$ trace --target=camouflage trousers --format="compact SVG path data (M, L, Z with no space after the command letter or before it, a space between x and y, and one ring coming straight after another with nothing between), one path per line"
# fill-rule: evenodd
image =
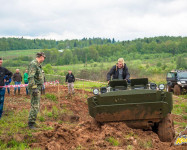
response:
M74 93L74 83L72 82L73 83L68 83L68 94Z
M32 89L30 92L31 96L31 107L29 115L28 122L30 122L34 123L36 120L38 112L39 112L40 104L41 91L39 89L37 95L33 95Z

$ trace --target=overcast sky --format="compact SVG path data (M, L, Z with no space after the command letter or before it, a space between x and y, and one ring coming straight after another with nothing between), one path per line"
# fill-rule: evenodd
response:
M0 0L0 37L13 37L41 38L61 40L70 39L81 39L84 37L90 38L94 37L109 38L114 38L117 40L132 40L138 38L150 37L167 35L168 36L187 36L187 0Z

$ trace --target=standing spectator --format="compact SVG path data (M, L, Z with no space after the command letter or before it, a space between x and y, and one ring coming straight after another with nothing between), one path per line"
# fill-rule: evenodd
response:
M16 73L14 73L13 78L14 83L15 81L15 85L20 85L22 80L22 77L19 71L19 69L16 69ZM17 86L16 88L15 86L14 91L14 95L16 95ZM18 87L18 95L20 95L20 87Z
M28 120L28 125L30 129L35 129L36 127L35 128L36 123L35 123L39 109L40 103L41 91L42 85L43 87L44 80L43 76L41 63L45 60L45 54L42 52L36 54L36 59L30 62L28 69L28 82L29 80L28 87L29 91L31 95L31 107Z
M25 70L24 77L24 83L27 84L28 84L28 70ZM26 86L26 95L28 95L28 86Z
M66 76L66 83L68 83L68 94L72 94L70 93L74 94L74 85L75 79L74 75L73 75L71 70L69 70L67 75Z
M5 75L4 79L5 83L5 86L9 85L11 82L11 78L8 77L8 75ZM8 94L10 95L10 89L11 88L7 87ZM6 93L6 89L5 87L5 91Z
M4 78L6 74L8 76L7 79L10 79L12 75L12 72L11 72L5 68L3 67L2 66L3 60L4 59L0 58L0 119L1 117L3 112L4 98L5 92L5 88L3 87L5 83L4 82Z

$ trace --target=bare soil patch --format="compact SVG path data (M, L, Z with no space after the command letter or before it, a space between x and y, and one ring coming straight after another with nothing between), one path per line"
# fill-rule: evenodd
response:
M15 135L15 137L18 141L23 140L30 138L35 139L30 145L31 148L38 148L50 150L85 149L120 149L158 149L183 150L187 149L187 146L174 146L172 142L161 142L159 139L157 134L152 131L145 131L138 129L134 129L130 128L123 122L115 122L102 124L98 124L89 116L87 104L87 97L92 96L92 93L80 90L75 90L75 94L70 96L67 93L67 88L63 86L51 86L46 88L46 93L50 93L55 95L58 97L58 101L54 102L42 96L41 101L41 112L47 109L49 112L55 106L60 110L65 108L73 113L64 113L63 115L59 116L58 121L59 119L63 122L59 123L54 117L49 120L45 120L43 123L54 128L53 130L48 131L44 131L40 130L34 133L32 137L28 137L23 135ZM30 109L30 100L29 96L26 96L24 87L21 90L21 95L6 95L5 106L7 111L13 110L17 112L24 109ZM179 122L186 122L181 116L173 115L174 119ZM4 115L5 115L9 112L5 112ZM114 141L110 140L114 138Z

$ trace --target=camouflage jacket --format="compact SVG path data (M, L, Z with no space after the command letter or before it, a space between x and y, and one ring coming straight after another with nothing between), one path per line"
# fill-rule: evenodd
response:
M44 79L42 71L42 67L40 63L35 59L36 60L31 61L31 62L28 67L28 83L29 81L28 85L29 89L35 88L39 88L43 85L44 81Z

